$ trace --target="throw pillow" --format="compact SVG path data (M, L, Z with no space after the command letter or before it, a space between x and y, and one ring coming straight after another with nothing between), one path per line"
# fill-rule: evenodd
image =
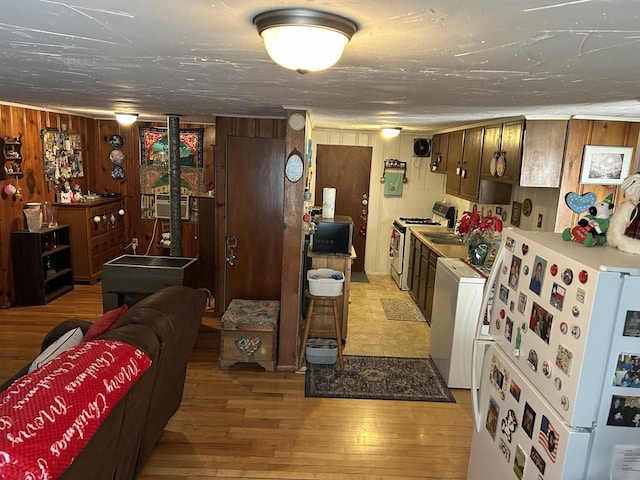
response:
M77 328L70 330L64 334L43 351L40 355L34 359L29 368L28 371L30 373L58 356L66 350L81 343L83 336L83 330L78 326Z
M106 312L98 319L94 323L88 330L85 335L83 341L85 342L90 341L106 333L112 329L120 318L128 309L127 305L125 304L120 307Z

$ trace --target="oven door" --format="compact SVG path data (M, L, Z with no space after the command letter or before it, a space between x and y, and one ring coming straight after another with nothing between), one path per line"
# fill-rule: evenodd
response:
M391 234L390 253L391 260L392 274L400 275L403 273L404 235L405 234L393 225Z

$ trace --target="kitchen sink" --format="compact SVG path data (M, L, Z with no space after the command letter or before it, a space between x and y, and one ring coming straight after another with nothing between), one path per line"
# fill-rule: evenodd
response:
M448 238L456 236L451 233L445 232L437 232L421 231L423 232L419 232L424 236L430 238Z
M460 238L451 235L448 237L444 238L430 238L430 241L435 244L461 245L464 243L464 239Z

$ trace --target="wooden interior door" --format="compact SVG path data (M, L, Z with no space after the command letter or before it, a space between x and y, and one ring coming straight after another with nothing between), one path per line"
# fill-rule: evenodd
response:
M362 204L365 194L368 203L372 153L372 147L358 146L324 145L318 145L316 157L316 176L315 191L316 205L323 205L323 188L328 187L336 188L335 216L350 216L354 223L353 245L357 256L352 265L352 272L363 272L366 246L366 224L368 212L367 206ZM361 228L364 223L365 229Z
M284 204L284 143L282 139L227 136L225 232L225 265L224 269L225 289L225 310L232 299L279 300L281 293L283 208ZM230 247L235 243L235 248Z

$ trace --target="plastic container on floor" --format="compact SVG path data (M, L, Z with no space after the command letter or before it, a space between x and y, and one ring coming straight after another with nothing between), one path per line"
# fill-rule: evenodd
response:
M335 364L337 360L338 352L337 346L334 339L309 338L307 342L306 349L306 358L309 363L316 364L323 364L328 365Z

